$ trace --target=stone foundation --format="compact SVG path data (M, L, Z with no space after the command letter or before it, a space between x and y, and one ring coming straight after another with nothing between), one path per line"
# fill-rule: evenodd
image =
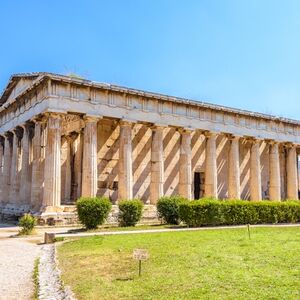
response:
M67 206L61 206L61 211L45 212L37 213L33 213L27 208L20 209L20 208L17 209L13 206L5 208L0 216L0 220L7 221L17 221L19 217L26 213L32 213L38 220L38 225L43 226L56 226L79 225L79 223L75 205L69 205ZM140 224L154 224L161 223L157 216L156 206L152 205L145 205L144 208L143 215ZM112 225L118 225L118 205L113 205L111 211L105 224Z

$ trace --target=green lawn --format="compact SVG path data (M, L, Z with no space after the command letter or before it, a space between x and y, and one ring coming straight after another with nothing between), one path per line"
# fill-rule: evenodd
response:
M66 285L70 285L78 299L251 299L300 299L300 228L251 228L251 240L249 240L246 229L207 230L203 231L163 233L82 238L64 243L58 247L59 264L63 272L62 277ZM143 264L143 275L138 277L138 263L132 259L132 253L134 248L147 248L150 254L150 259Z

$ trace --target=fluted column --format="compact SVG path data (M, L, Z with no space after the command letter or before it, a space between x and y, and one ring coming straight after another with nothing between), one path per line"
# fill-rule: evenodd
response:
M43 198L43 206L44 210L49 211L55 210L55 207L60 207L61 197L61 115L53 113L49 113L47 116L47 133L45 155L44 185Z
M191 148L191 131L189 130L182 130L180 131L181 135L180 153L179 164L179 195L184 197L187 199L191 199L192 197L192 165L191 161L192 157Z
M163 127L159 126L154 126L152 129L152 133L151 156L151 173L150 196L150 203L155 205L159 198L163 196L164 192L164 169L163 146Z
M99 120L94 117L85 117L85 124L83 142L83 159L82 182L82 196L87 197L95 197L97 193L98 186L97 167L97 121Z
M73 139L74 137L74 140L72 144L72 154L74 158L74 183L72 186L71 197L71 201L75 201L79 198L80 198L82 190L82 169L83 149L83 132L79 132L79 133L74 134Z
M239 151L239 137L235 136L236 137L230 137L230 142L231 142L230 146L229 155L229 169L228 188L228 195L229 199L240 199L240 172Z
M19 144L19 132L16 128L13 132L12 154L11 164L10 177L10 194L9 199L10 197L10 203L13 204L18 205L19 199L20 179L20 173L19 175L20 168L20 164L21 154Z
M118 186L118 199L132 199L133 195L133 191L132 168L132 125L130 122L122 121L120 123L120 128L119 151L119 172L118 177L119 181Z
M259 141L254 140L251 147L250 154L250 199L253 201L258 201L262 199L261 177L261 169L260 158Z
M32 141L32 148L33 152L32 159L32 166L31 189L31 207L35 210L39 210L42 204L40 200L41 200L42 196L42 163L41 159L42 143L42 124L39 120L35 120L34 131L34 135Z
M4 137L0 136L0 175L2 179L3 169L3 165L4 149Z
M297 166L297 159L296 148L294 145L290 145L288 148L287 161L287 198L290 199L294 199L292 200L298 199L298 187Z
M20 185L20 191L19 195L20 203L21 205L26 204L26 205L30 204L31 187L31 183L30 154L30 129L28 126L24 126L23 129L23 136L21 141L22 157Z
M3 189L5 188L4 184L3 175L3 168L4 150L4 142L5 138L1 136L0 137L0 207L4 204L3 193Z
M2 185L2 197L1 195L2 203L4 204L9 202L10 188L10 176L11 168L12 148L12 137L11 133L8 133L4 135L4 155L3 164Z
M216 147L216 143L217 135L214 133L208 133L207 135L206 146L206 150L205 171L205 197L211 197L216 198L218 197L217 190L217 164Z
M278 143L274 142L270 142L269 162L270 180L269 190L269 194L270 200L280 200L281 198L281 188L280 171L280 167L279 148Z

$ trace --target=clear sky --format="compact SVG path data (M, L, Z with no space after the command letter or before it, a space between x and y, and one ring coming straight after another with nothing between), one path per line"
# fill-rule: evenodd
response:
M12 73L44 71L66 74L72 72L92 80L106 82L219 104L292 118L300 120L300 1L295 0L155 0L15 0L0 0L0 89L3 89Z

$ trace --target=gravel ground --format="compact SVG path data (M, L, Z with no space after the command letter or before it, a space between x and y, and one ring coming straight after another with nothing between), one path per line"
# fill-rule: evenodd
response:
M39 300L69 300L74 299L72 294L70 290L63 287L60 278L60 273L56 266L55 249L54 244L48 244L42 246L40 259L39 270Z
M34 286L32 280L32 274L35 260L39 254L39 247L35 241L31 238L10 238L11 235L15 235L18 231L18 227L14 226L9 227L0 224L0 300L30 299L33 293Z

